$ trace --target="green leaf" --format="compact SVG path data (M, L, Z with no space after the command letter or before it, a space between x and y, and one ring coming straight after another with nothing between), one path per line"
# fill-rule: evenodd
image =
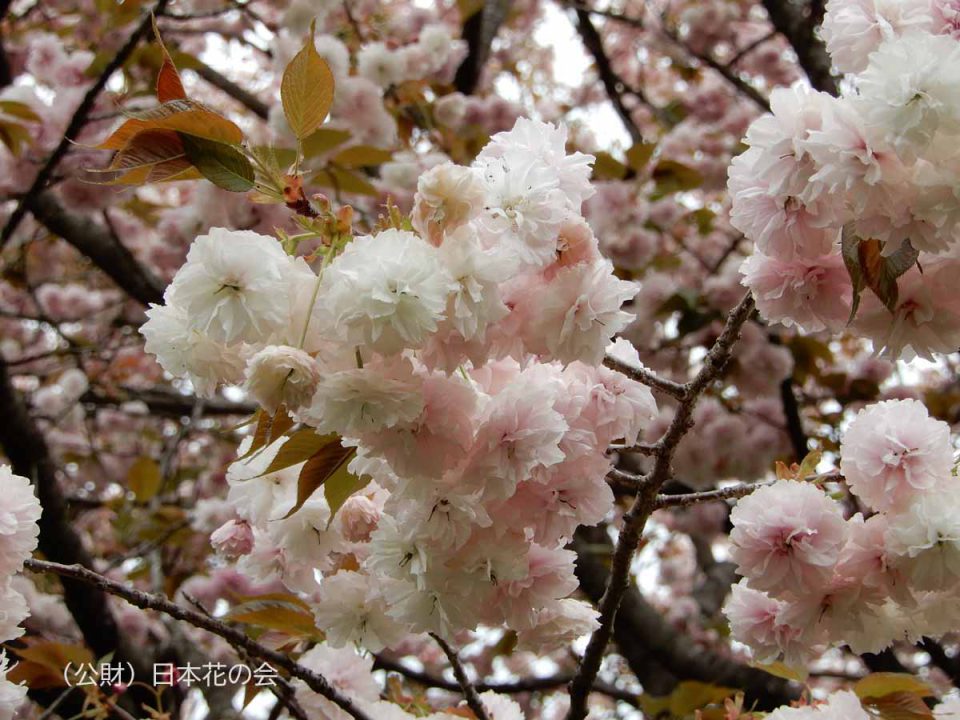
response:
M339 442L339 436L334 434L320 435L312 428L305 428L293 433L280 448L277 454L262 474L264 475L284 469L305 462L332 442Z
M220 188L233 192L246 192L254 187L254 168L246 157L238 150L230 145L182 133L178 133L183 145L184 151L189 161L202 175Z
M336 154L330 161L346 168L354 168L380 165L391 160L394 154L391 151L371 146L358 145L346 149Z
M906 673L879 672L868 675L857 682L853 688L856 694L862 699L871 697L880 698L893 693L902 692L908 692L924 697L932 697L934 693L929 685L913 675Z
M716 704L736 694L736 689L704 683L697 681L682 681L668 696L658 697L643 694L639 699L641 707L648 716L657 717L665 713L672 717L681 718L689 716L711 704Z
M595 153L595 161L593 167L593 180L622 180L628 173L628 167L616 159L609 153L602 151Z
M676 192L691 190L700 186L703 181L702 176L694 169L681 163L670 160L660 160L654 168L651 176L656 185L656 190L651 199L657 199Z
M361 176L348 170L337 167L330 167L321 171L311 179L313 183L320 186L333 188L336 192L366 195L376 197L379 193L375 186Z
M350 131L331 128L325 128L321 127L302 140L302 150L305 157L313 157L328 151L350 139L351 135Z
M367 476L356 476L347 469L349 458L348 461L341 464L337 469L323 484L325 498L330 508L329 528L337 512L352 495L367 485L371 478Z
M137 501L141 503L147 503L158 493L162 485L162 475L158 464L151 458L143 456L135 461L128 472L127 477L128 486L133 491Z
M812 450L806 455L801 462L797 477L801 480L811 476L816 475L816 468L822 457L822 451L818 450Z
M334 436L331 440L308 460L302 469L298 478L297 499L294 506L285 517L289 517L298 511L314 492L337 473L341 467L345 468L355 453L355 448L344 448L339 437Z
M934 716L932 711L925 703L921 696L915 693L904 691L899 691L886 694L881 697L869 697L862 700L862 704L871 709L873 715L878 716L883 720L932 720Z
M10 100L0 100L0 113L13 117L35 123L42 122L42 118L26 103Z
M0 119L0 140L10 151L14 157L18 157L23 147L32 144L32 138L27 128L20 124Z
M646 166L650 160L656 148L656 143L649 143L639 142L630 147L626 152L627 165L636 172L642 171Z
M327 63L316 50L314 42L315 24L312 23L309 36L304 46L290 62L285 69L281 81L281 101L285 116L290 127L298 139L306 138L320 126L326 117L333 102L335 82L334 77Z
M803 683L809 675L809 671L806 668L789 666L782 662L776 661L776 662L765 664L751 663L751 666L777 677Z
M225 619L272 630L299 637L318 635L313 615L308 606L295 596L275 595L252 599L233 608L225 615Z

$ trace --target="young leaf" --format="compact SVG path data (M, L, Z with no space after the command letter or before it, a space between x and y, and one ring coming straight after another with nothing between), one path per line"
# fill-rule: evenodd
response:
M858 681L853 688L856 694L862 699L872 697L879 698L897 692L908 692L924 697L929 697L934 694L930 686L912 674L906 673L878 672L869 674Z
M310 34L304 46L290 62L285 69L281 81L281 102L287 122L297 138L302 140L316 130L326 118L333 101L335 80L329 66L316 50L314 43L314 26L311 26Z
M305 157L313 157L322 153L326 152L350 139L351 135L350 131L331 128L321 127L302 140L302 150Z
M297 499L295 504L285 517L289 517L296 513L318 488L322 486L326 481L336 474L339 469L346 466L355 453L355 449L351 447L343 447L339 437L335 437L312 456L306 463L302 469L298 479Z
M320 435L311 428L305 428L292 434L287 441L283 444L274 458L264 471L264 475L284 469L307 461L331 443L339 443L339 438L336 434Z
M162 477L159 465L149 457L143 456L135 461L128 472L127 479L129 488L133 491L138 502L145 503L154 497L162 486Z
M592 178L595 180L621 180L627 175L629 168L615 158L609 153L601 151L595 154L595 159Z
M145 111L130 114L128 119L103 142L96 146L96 149L123 150L139 133L149 130L170 130L229 144L238 145L243 141L243 132L236 124L199 103L188 99L170 101Z
M656 143L647 143L641 142L635 144L625 152L628 166L636 172L642 171L646 166L653 154L656 147Z
M35 123L42 122L42 119L28 104L17 101L9 100L0 100L0 113L8 116Z
M186 99L187 96L177 69L161 38L155 16L152 20L154 34L162 54L162 65L157 77L156 92L158 100L162 103L174 100Z
M272 630L295 636L310 636L318 634L312 611L294 596L286 598L273 597L253 599L233 608L225 615L225 619Z
M357 145L341 151L332 158L332 162L340 166L347 168L354 168L380 165L391 160L394 154L391 151L371 146Z
M379 193L375 186L361 176L348 170L337 167L330 167L321 171L311 179L312 183L325 187L329 187L338 192L366 195L376 197Z
M368 484L371 478L365 475L357 477L347 469L348 462L344 462L324 483L324 495L330 508L329 528L337 512L350 497Z
M851 280L853 292L850 316L848 322L852 322L859 307L861 294L864 288L869 288L893 314L896 310L898 302L898 288L897 279L917 263L919 253L907 239L895 252L885 255L883 251L883 244L877 239L862 239L855 234L852 224L848 224L843 227L841 234L841 254Z
M681 163L669 160L660 160L652 171L652 178L656 184L656 190L651 199L657 199L676 192L690 190L700 186L703 181L702 175L694 169Z
M218 142L181 133L179 134L187 159L206 178L219 187L232 192L246 192L254 187L254 168L247 158L233 146Z

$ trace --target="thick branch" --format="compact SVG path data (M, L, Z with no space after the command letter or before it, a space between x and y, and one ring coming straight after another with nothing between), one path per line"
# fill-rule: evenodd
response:
M270 649L258 643L243 632L207 615L180 606L158 595L143 592L110 580L80 565L68 565L32 559L26 561L26 568L37 573L52 573L84 584L123 599L141 609L157 611L217 635L252 656L268 662L272 667L284 670L294 677L303 681L310 689L331 701L356 720L373 720L351 700L343 695L322 676L301 665L287 655Z
M8 242L29 210L28 200L42 191L86 122L100 94L115 71L122 67L140 42L150 32L152 16L148 11L143 17L127 40L86 93L73 115L60 142L44 163L24 197L18 204L0 233L0 249ZM161 14L170 0L158 0L152 10L152 14Z
M209 83L243 105L261 119L267 120L269 116L269 106L247 90L204 63L201 63L191 69Z
M486 0L481 9L468 18L464 24L462 35L468 46L468 52L466 57L458 68L454 80L454 86L460 92L466 95L472 94L477 86L484 66L488 58L493 41L500 27L506 18L511 4L510 0Z
M107 395L93 388L80 398L81 403L97 406L118 406L131 401L143 402L153 414L174 417L190 416L198 402L196 397L157 388L146 390L139 390L131 388L120 388L121 395ZM259 408L255 404L228 400L224 398L203 399L201 414L205 416L218 416L251 415Z
M31 418L21 398L14 388L5 363L0 357L0 413L3 417L0 427L0 444L15 473L30 478L34 485L42 510L39 526L39 549L47 558L67 564L92 567L93 561L68 519L66 504L60 490L55 464L42 434ZM147 665L121 636L104 594L99 590L67 578L63 583L64 601L88 645L98 658L115 651L117 659L129 661L142 671Z
M822 19L823 4L817 1L809 4L794 2L790 0L762 0L775 29L779 31L791 45L812 86L816 89L836 96L838 92L837 80L831 72L831 62L823 42L815 35L815 29Z
M616 637L619 651L628 660L643 684L645 691L657 694L668 694L679 680L692 680L744 689L748 708L755 702L759 709L772 709L796 699L798 693L786 681L713 652L701 646L667 622L642 596L635 587L630 587L623 596L622 604L616 616ZM578 533L573 546L578 554L576 570L581 589L594 601L598 601L608 585L609 574L604 557L590 551L597 546Z
M680 441L693 425L692 413L700 397L713 381L719 377L728 362L742 327L753 313L754 305L751 294L747 293L731 312L723 330L704 358L702 366L695 378L685 385L685 393L666 432L659 442L660 448L655 457L654 465L630 509L624 515L605 592L599 604L600 626L592 635L570 688L570 708L566 720L583 720L587 713L587 694L598 672L607 645L610 639L617 610L629 583L629 568L648 517L656 508L657 493L662 485L670 478L672 458Z
M28 193L23 203L50 232L62 238L87 257L129 295L144 305L163 302L163 283L147 269L140 264L128 249L119 242L104 228L89 218L69 213L58 202L54 195L49 192Z

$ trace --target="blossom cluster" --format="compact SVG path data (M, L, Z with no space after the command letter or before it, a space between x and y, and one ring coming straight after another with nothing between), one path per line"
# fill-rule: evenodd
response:
M732 223L754 243L754 253L742 264L743 281L751 290L765 319L811 332L843 330L852 312L853 288L844 265L840 242L843 235L880 242L885 259L899 252L905 260L898 296L884 301L866 292L853 329L873 342L875 348L894 358L953 351L960 343L960 310L948 288L957 268L960 233L960 198L956 190L960 176L960 52L955 5L945 0L910 0L894 3L871 0L829 0L824 21L824 37L836 68L851 75L843 84L850 89L838 98L800 86L774 90L770 97L771 112L757 119L746 132L748 150L733 160L729 173ZM922 275L910 256L918 251Z
M208 394L221 382L241 383L268 413L288 412L301 426L339 435L357 453L349 468L369 483L333 516L323 493L316 493L295 511L301 465L265 473L287 439L244 457L248 443L228 473L231 503L239 516L214 534L214 544L257 580L277 579L315 603L317 621L333 647L356 642L373 651L394 645L411 632L432 632L450 637L454 630L504 625L519 632L521 642L543 650L579 636L595 627L595 611L569 595L576 589L573 552L563 549L578 526L601 522L614 505L606 477L612 464L605 452L612 440L633 443L658 412L649 389L601 365L608 343L633 317L621 308L636 292L635 284L618 279L579 211L590 190L590 156L566 153L564 128L521 119L513 130L495 135L470 167L440 164L421 175L408 227L392 227L327 250L318 274L303 260L286 254L278 240L253 233L216 230L197 239L165 295L166 305L151 308L141 332L165 369Z
M13 474L9 466L0 465L0 487L4 488L0 506L0 643L16 639L22 636L24 631L20 625L29 615L28 604L24 596L13 587L13 576L22 570L24 562L37 547L39 531L37 523L41 514L40 505L27 478ZM6 651L0 649L0 720L11 720L18 708L26 699L27 687L9 681L6 676L10 666Z
M960 517L950 429L946 423L930 417L923 403L915 400L889 400L865 407L851 423L842 440L840 470L850 491L863 510L846 519L839 502L811 482L783 480L757 490L737 504L732 513L731 555L744 579L735 587L725 609L735 638L748 645L761 663L781 659L796 667L831 644L846 644L855 652L878 652L898 640L918 641L922 636L936 638L958 627L956 599L960 586Z

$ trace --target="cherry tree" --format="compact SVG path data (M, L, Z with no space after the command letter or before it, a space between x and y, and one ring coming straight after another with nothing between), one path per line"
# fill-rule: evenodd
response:
M645 718L851 720L960 717L960 508L953 427L960 419L954 350L960 345L960 308L950 279L960 268L960 6L953 0L594 0L64 0L0 0L0 409L0 718L562 719Z

